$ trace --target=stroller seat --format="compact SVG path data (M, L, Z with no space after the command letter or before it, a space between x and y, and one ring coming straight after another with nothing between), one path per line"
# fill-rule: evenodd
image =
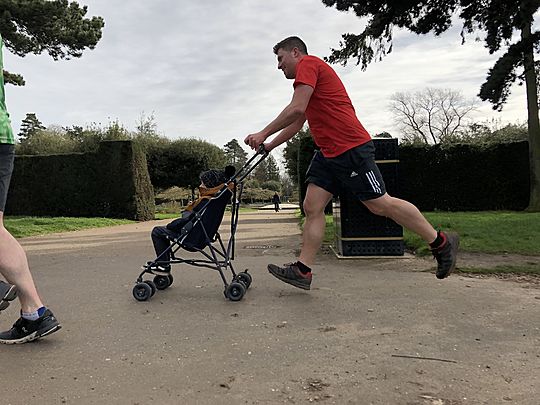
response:
M219 228L222 222L226 208L231 199L232 195L231 189L227 188L222 194L217 197L210 199L207 204L200 212L191 214L189 220L194 219L197 215L200 216L200 220L194 223L192 228L188 234L182 239L180 235L176 238L171 238L172 242L179 243L183 249L193 252L206 248L208 244L214 241Z

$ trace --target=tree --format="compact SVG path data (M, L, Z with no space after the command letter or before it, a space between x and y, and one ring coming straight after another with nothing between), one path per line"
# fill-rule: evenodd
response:
M490 123L482 124L475 123L468 126L466 129L455 141L462 143L481 144L495 144L509 142L527 141L528 135L526 124L508 124L502 127L498 127L495 123L489 124Z
M223 149L227 160L227 164L234 166L237 170L245 164L248 160L248 156L247 152L243 149L236 139L232 139L232 140L225 144Z
M225 157L222 149L217 146L202 140L194 139L180 138L168 143L159 144L155 145L147 151L147 159L153 185L158 188L168 188L174 186L190 188L192 190L199 186L200 182L199 176L202 171L213 169L223 170L226 164Z
M279 169L277 163L275 159L272 155L268 155L264 160L260 162L258 166L255 169L253 173L253 178L257 180L261 183L269 181L279 181Z
M374 135L375 138L393 138L393 136L389 133L385 131L382 132Z
M17 154L26 155L40 155L47 154L70 153L77 147L76 140L70 138L66 136L66 132L64 128L53 126L38 131L30 137L27 138L24 142L20 142L16 147Z
M303 138L304 139L311 139L311 134L309 128L306 127L300 131L293 137L287 142L283 152L284 159L286 172L294 184L298 185L299 180L298 171L299 156Z
M413 140L417 137L427 144L437 144L460 133L464 126L464 120L467 115L476 108L473 100L467 101L459 91L448 89L427 88L421 91L413 92L398 92L391 95L390 109L398 126L409 140Z
M30 139L34 135L41 130L44 130L45 128L41 122L37 117L35 113L27 113L25 118L22 121L19 134L18 135L20 138L20 142L24 142Z
M505 47L506 51L488 72L487 78L480 88L479 96L483 100L489 100L495 109L500 110L507 99L512 83L525 81L527 94L528 116L530 181L531 185L528 211L540 211L540 124L538 114L538 90L534 56L534 51L540 47L540 31L531 31L535 14L540 7L539 0L521 0L517 1L497 0L395 1L368 0L360 2L349 0L322 0L325 5L330 7L334 6L341 11L352 11L359 17L369 18L363 31L359 34L343 34L339 49L332 49L330 56L325 59L331 63L341 63L345 65L350 58L356 58L356 62L363 70L375 59L381 59L392 50L392 28L405 28L416 34L426 34L430 32L439 35L449 29L456 20L456 15L464 22L461 34L463 43L467 35L479 31L484 32L483 41L491 54Z
M87 12L87 6L80 7L77 2L64 0L0 0L0 33L3 38L6 48L16 55L23 57L29 53L40 54L45 51L55 60L81 56L85 48L93 49L101 38L104 22L101 17L84 18ZM24 85L24 80L21 75L5 72L4 76L5 82L17 85Z

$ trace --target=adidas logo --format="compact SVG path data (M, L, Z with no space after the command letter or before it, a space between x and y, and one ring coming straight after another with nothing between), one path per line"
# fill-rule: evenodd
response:
M355 171L352 171L351 175L350 173L350 177L353 177L358 176L358 172L357 174Z

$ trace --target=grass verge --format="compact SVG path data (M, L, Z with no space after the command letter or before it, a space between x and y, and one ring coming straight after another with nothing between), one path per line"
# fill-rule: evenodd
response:
M39 235L69 231L73 231L90 228L95 228L132 223L135 221L121 219L99 218L85 218L63 217L25 217L9 216L4 218L4 224L6 228L14 237L18 238Z
M472 253L499 254L507 253L528 256L540 256L540 213L515 212L503 211L488 211L484 212L428 212L424 214L430 223L438 229L457 232L460 236L460 251ZM540 263L534 261L526 262L520 264L489 267L460 267L456 272L480 274L527 274L540 276ZM417 235L405 229L404 234L404 242L407 250L411 251L421 256L431 254L426 243ZM334 227L332 215L326 215L325 243L330 244L334 242ZM303 217L301 223L303 227Z

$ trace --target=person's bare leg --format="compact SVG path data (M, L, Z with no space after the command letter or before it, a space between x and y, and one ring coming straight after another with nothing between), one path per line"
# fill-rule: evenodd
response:
M383 196L372 200L363 201L366 207L374 214L389 217L397 223L421 236L427 243L433 242L437 237L437 232L421 213L417 207L407 201L384 194Z
M3 222L3 212L0 210L0 273L5 277L8 282L17 286L19 299L21 304L21 308L23 312L32 312L43 306L35 286L28 264L26 254L19 243L5 228Z
M301 253L298 260L307 266L311 266L315 262L315 257L322 243L324 237L326 224L324 212L326 206L332 198L332 194L322 188L310 183L308 186L306 196L304 200L303 206L305 214L305 220L303 232Z

